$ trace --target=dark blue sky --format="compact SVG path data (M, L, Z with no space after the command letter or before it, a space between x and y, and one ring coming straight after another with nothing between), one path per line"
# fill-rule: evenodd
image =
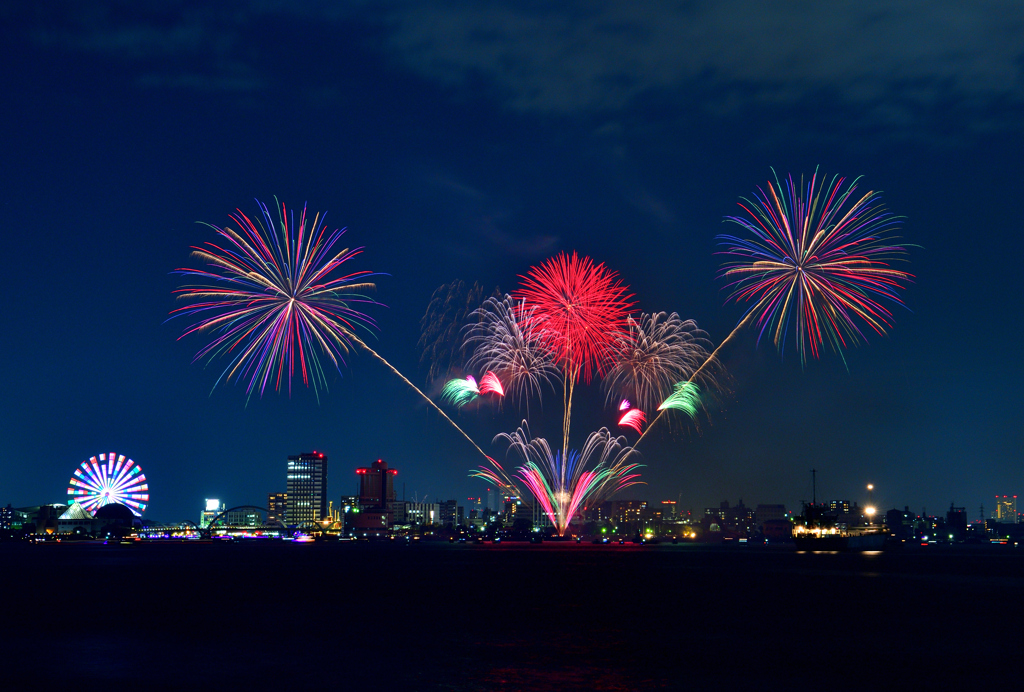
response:
M653 432L643 444L645 481L630 497L677 499L693 510L741 497L748 504L810 500L810 467L819 468L819 496L864 500L868 481L880 503L940 512L954 502L975 519L996 494L1022 492L1021 347L1019 267L1024 235L1019 206L1024 180L1024 9L1017 1L940 2L892 4L796 4L782 10L751 1L711 7L600 3L329 3L199 2L21 3L0 10L3 158L4 320L0 431L0 501L17 506L64 500L68 477L81 460L107 450L127 454L141 464L150 481L152 519L195 519L206 496L255 505L284 488L285 456L315 449L329 454L331 498L355 488L354 468L381 457L398 468L407 498L464 499L487 489L466 474L482 460L462 438L381 365L357 352L318 403L311 389L247 400L242 386L212 387L225 364L191 364L201 339L176 340L185 323L165 322L190 246L213 238L201 221L224 226L235 207L254 214L254 198L325 211L331 227L348 226L347 243L366 247L357 267L390 274L378 281L378 352L420 386L429 387L416 342L431 291L456 279L512 290L519 275L559 250L578 250L618 271L644 310L678 311L721 342L742 315L719 289L715 237L738 201L776 171L860 176L900 216L915 278L889 336L848 352L806 364L745 333L723 352L732 391L698 426ZM516 414L480 410L455 417L481 446L516 424ZM581 435L613 421L597 388L580 392L573 428ZM554 435L561 415L552 396L543 411L530 410L533 432Z

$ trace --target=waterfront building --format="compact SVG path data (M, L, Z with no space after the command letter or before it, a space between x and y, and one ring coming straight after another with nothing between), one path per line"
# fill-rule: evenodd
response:
M267 519L267 525L277 522L284 524L287 505L287 492L280 493L269 493L268 496L267 510L268 514Z
M950 540L958 541L962 541L966 538L967 528L967 513L965 507L954 507L952 502L946 516L946 528Z
M511 526L519 516L519 512L522 506L520 497L508 495L504 497L504 504L502 518L504 525Z
M908 506L905 506L903 511L894 508L885 513L885 523L891 535L900 540L912 540L915 536L916 516L910 511Z
M413 503L402 500L388 503L390 526L400 526L408 524L408 509Z
M755 509L754 516L754 521L757 528L764 533L764 523L770 521L782 521L786 520L786 512L785 505L781 504L758 504Z
M260 511L254 507L243 507L226 511L218 522L216 526L247 527L255 527L262 526L264 522Z
M436 503L414 503L410 502L406 504L406 524L422 526L436 526L440 525L440 505Z
M403 526L441 526L441 505L437 503L421 503L403 500L390 502L388 505L390 509L389 515L390 525L394 527Z
M457 527L461 525L460 509L457 505L457 500L451 500L440 502L440 522L443 527Z
M205 501L205 508L201 513L199 525L202 529L208 528L211 522L226 508L219 499L211 499L207 498Z
M705 530L715 532L719 531L740 536L753 533L756 523L756 514L754 510L746 507L741 498L737 504L731 507L728 501L721 502L718 508L706 508L701 522Z
M328 472L328 460L325 454L316 451L287 457L287 484L286 488L287 502L285 510L285 525L292 526L315 523L328 516L327 482Z
M11 525L15 530L26 529L38 534L54 534L58 529L59 517L63 515L68 509L70 505L58 503L50 503L43 505L12 509Z
M833 500L829 502L828 511L837 515L852 513L851 504L850 500Z
M57 532L61 534L93 534L98 527L96 520L90 512L86 510L82 504L77 502L70 505L66 511L59 516L58 523Z
M0 530L8 531L13 529L14 512L10 503L8 503L6 507L0 509Z
M360 481L358 504L359 512L354 525L357 529L370 530L385 530L391 526L393 522L392 514L395 510L396 502L394 487L394 476L398 474L396 469L389 469L387 463L379 459L368 467L362 467L355 469Z

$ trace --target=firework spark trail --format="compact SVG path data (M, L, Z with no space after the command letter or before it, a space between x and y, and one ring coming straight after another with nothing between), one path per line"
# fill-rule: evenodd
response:
M406 377L386 360L367 345L361 340L353 335L350 337L352 341L364 349L388 368L392 372L400 378L426 401L447 421L468 440L478 452L485 458L492 462L491 459L468 434L464 431L439 407Z
M484 467L480 467L475 471L470 472L469 476L482 479L493 484L510 495L517 497L521 497L522 495L514 480L511 479L500 464L490 456L486 457L492 466L492 468Z
M716 361L718 352L749 322L754 313L749 313L718 346L697 370L695 370L686 383L690 384L700 373L706 366ZM665 408L660 410L659 414L650 422L645 430L631 448L630 453L634 452L636 448L665 413L669 409Z

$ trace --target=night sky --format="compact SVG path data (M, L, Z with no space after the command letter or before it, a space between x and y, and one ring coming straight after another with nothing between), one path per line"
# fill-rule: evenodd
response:
M366 249L350 266L388 274L377 281L377 352L435 397L417 342L430 294L457 279L509 292L528 269L559 251L579 251L617 271L644 311L677 311L721 342L743 316L716 278L722 218L773 174L863 176L860 190L881 190L888 210L905 218L901 232L915 277L888 337L802 365L791 343L783 354L748 329L723 350L730 391L697 422L656 429L642 444L645 482L623 497L676 500L698 512L723 500L798 505L811 497L811 468L818 468L818 499L865 500L869 481L878 504L940 514L953 502L974 519L993 510L993 495L1022 493L1021 349L1024 153L1024 10L1019 0L847 3L644 4L599 2L301 3L265 1L18 3L0 8L2 111L3 330L0 433L0 502L21 506L65 501L68 477L83 459L112 450L139 461L151 484L151 520L197 519L205 498L264 505L268 491L284 491L286 456L316 449L330 456L330 498L355 491L354 468L382 458L395 468L406 499L437 500L483 495L488 486L466 475L483 461L475 450L403 383L365 353L354 353L318 401L311 388L247 399L244 386L214 384L227 362L191 363L204 337L177 339L188 322L168 319L191 247L215 238L203 222L224 226L235 209L256 214L255 199L326 212L330 227L349 227L344 242ZM483 407L452 415L485 450L500 455L490 438L514 428L522 414ZM573 443L614 419L596 385L576 394ZM557 439L561 411L557 393L529 411L532 430Z

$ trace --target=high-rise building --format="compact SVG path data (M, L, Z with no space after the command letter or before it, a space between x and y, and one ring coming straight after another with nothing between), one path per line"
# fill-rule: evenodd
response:
M458 516L457 500L448 500L440 503L441 520L440 523L446 527L458 527L461 523Z
M268 510L267 523L272 524L276 522L285 523L287 503L287 492L283 493L269 493L268 497L267 512Z
M992 515L992 518L1001 523L1018 523L1017 502L1017 495L1010 496L1006 495L1000 496L995 496L996 502L995 510Z
M296 526L319 521L328 516L327 479L327 468L328 460L325 454L316 451L287 457L287 482L286 489L287 501L285 509L285 525Z
M372 529L388 529L392 524L396 501L394 486L394 476L398 474L396 469L389 469L387 463L380 459L367 467L356 468L356 472L360 481L359 500L359 516L356 523L357 528Z

